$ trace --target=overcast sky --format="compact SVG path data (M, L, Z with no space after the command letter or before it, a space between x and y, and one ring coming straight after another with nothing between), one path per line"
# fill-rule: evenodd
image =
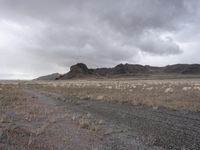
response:
M78 62L86 63L90 67L109 67L121 63L135 63L162 66L177 63L200 63L200 0L0 0L0 79L29 79L55 72L63 73L67 72L70 66Z

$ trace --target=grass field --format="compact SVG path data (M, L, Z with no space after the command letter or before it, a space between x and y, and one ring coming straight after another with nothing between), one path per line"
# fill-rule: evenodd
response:
M77 97L81 99L92 99L111 102L124 104L125 103L136 105L145 105L150 106L156 109L159 107L165 107L173 109L180 110L200 111L200 79L179 79L157 80L142 80L122 79L117 80L81 80L59 81L42 81L26 82L27 86L33 85L37 88L40 88L44 90L53 91L59 92L68 96L72 96Z

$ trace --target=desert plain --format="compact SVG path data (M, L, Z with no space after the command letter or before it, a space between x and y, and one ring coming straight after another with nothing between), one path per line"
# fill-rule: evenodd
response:
M127 78L120 78L118 79L95 79L47 81L0 81L0 149L5 150L65 150L154 150L174 149L187 150L196 150L200 149L200 78L145 79Z

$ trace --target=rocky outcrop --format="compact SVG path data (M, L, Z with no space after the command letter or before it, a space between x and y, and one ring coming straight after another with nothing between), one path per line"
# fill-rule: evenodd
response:
M82 78L91 77L95 77L95 74L93 70L92 69L88 69L88 68L85 64L81 63L79 63L70 67L70 71L67 73L63 75L58 79L62 80L76 78Z

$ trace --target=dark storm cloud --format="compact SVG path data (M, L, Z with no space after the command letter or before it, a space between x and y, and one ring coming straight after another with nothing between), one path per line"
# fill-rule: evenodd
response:
M22 63L26 62L30 65L25 65L14 67L23 72L30 71L30 67L35 69L37 74L53 71L57 67L68 67L74 63L79 62L84 62L92 66L112 65L121 62L140 62L141 53L145 53L145 55L153 55L157 56L176 55L180 54L184 51L180 48L180 43L176 41L175 36L192 24L196 21L197 23L199 1L195 0L188 1L184 0L116 0L57 0L0 0L0 23L4 37L7 36L7 43L12 38L14 42L13 47L8 44L0 45L0 51L8 51L8 55L14 51L23 54L23 58L13 58L12 62ZM8 63L7 67L12 67L12 63ZM52 66L45 69L46 65Z

